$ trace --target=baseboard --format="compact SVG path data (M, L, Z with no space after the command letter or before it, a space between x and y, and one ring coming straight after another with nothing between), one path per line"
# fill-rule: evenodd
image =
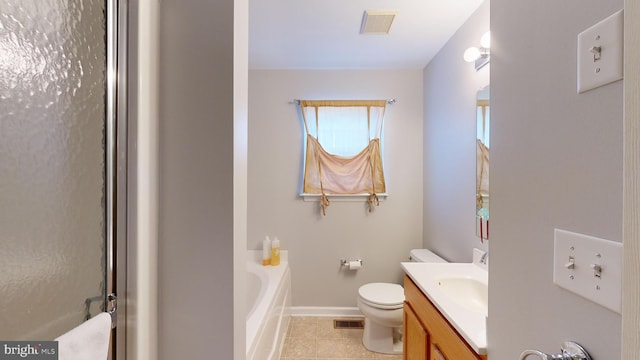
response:
M302 317L307 316L312 317L364 317L364 316L357 307L313 307L295 306L290 308L290 316Z

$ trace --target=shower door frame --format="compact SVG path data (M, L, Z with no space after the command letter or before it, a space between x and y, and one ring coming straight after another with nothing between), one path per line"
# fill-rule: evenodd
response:
M127 148L128 140L128 104L127 100L128 76L128 0L106 0L106 100L105 123L105 222L106 226L105 257L106 271L104 309L113 313L110 356L110 360L126 360L126 302L127 256L127 216L128 193L127 189L128 177L127 169L128 163L128 153Z

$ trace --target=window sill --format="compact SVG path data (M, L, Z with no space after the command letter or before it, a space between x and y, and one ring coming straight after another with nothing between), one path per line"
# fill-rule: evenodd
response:
M325 194L329 199L330 201L341 202L360 202L365 201L369 198L370 194L366 193L361 194ZM321 194L307 194L303 193L298 196L302 197L305 202L319 202L320 200ZM388 193L380 193L377 194L379 201L384 201L388 197Z

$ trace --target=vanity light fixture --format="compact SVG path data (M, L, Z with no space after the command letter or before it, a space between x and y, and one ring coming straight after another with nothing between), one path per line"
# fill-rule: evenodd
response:
M476 71L480 69L484 66L489 63L490 59L490 31L487 31L481 38L480 42L481 46L480 48L474 47L470 47L466 49L463 56L465 61L470 62L474 62Z

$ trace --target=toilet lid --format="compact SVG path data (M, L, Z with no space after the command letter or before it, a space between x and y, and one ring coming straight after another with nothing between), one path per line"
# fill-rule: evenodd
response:
M397 284L385 283L370 283L360 287L358 292L361 299L371 304L387 307L396 306L401 306L405 300L403 287Z

